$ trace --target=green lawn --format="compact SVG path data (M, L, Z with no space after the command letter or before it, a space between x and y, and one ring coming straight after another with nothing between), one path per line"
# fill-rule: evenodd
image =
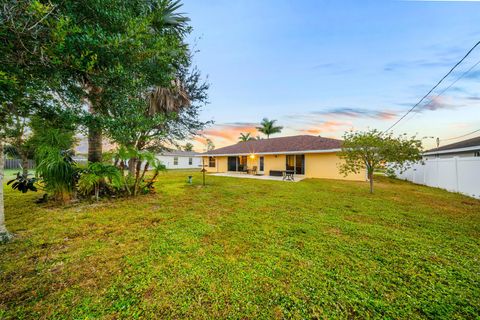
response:
M162 175L157 194L132 199L76 204L63 208L33 204L40 194L22 194L6 189L7 227L18 236L13 242L0 247L0 319L30 319L207 318L409 318L474 319L480 317L480 201L443 191L379 177L375 195L369 195L367 183L310 179L297 183L216 177L207 177L208 187L200 188L201 174L194 173L194 186L186 185L187 171L175 171Z

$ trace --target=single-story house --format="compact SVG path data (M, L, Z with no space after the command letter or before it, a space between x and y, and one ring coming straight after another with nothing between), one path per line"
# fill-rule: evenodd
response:
M436 148L426 151L423 155L425 159L443 158L464 157L480 157L480 137L473 138L450 144Z
M287 171L309 178L344 179L366 181L366 172L345 176L339 172L338 166L343 162L338 155L342 144L340 140L308 135L293 136L247 141L203 153L203 164L208 172L212 173L241 172L247 172L259 175L270 175L274 176L281 175Z
M202 159L201 154L191 151L186 151L177 150L169 152L163 152L155 156L169 169L191 169L195 168L200 169L202 163Z

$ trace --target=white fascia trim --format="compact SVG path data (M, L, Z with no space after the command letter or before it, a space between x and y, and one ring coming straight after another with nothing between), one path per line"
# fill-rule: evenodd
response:
M262 152L254 153L256 152L248 153L243 153L221 154L205 154L202 156L214 156L212 157L219 156L239 156L258 155L269 155L298 154L319 153L333 153L341 151L340 147L339 149L314 150L293 151L273 152Z
M475 146L471 147L461 148L445 150L428 152L423 153L423 155L427 155L444 154L460 152L463 152L480 150L480 146Z

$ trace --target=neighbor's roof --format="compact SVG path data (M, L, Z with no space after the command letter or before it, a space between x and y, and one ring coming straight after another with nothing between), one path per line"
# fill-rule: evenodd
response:
M480 148L480 137L476 137L470 139L450 144L436 148L426 151L426 154L442 153L455 152L472 150L478 148Z
M166 156L197 156L201 154L193 151L192 151L174 150L172 151L165 151L160 153L161 155Z
M326 152L338 151L341 147L342 141L340 140L308 135L297 135L299 136L294 136L274 138L258 140L253 140L244 142L240 142L234 145L229 146L217 149L204 153L204 155L236 155L259 154L266 154L304 152Z

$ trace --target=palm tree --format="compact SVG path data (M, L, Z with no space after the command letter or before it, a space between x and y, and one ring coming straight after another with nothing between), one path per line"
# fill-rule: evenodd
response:
M259 124L262 126L257 127L257 130L262 133L266 135L268 139L271 134L280 133L283 128L282 126L275 126L275 124L277 120L270 120L267 118L263 118L261 123Z
M168 88L158 87L149 94L148 100L149 104L148 109L148 114L152 116L156 114L161 113L165 114L173 112L177 112L183 108L190 106L190 99L183 85L180 80L177 79L172 81L172 86Z
M179 79L176 79L171 82L171 87L157 87L150 92L147 97L148 107L147 114L152 117L158 114L165 114L165 115L176 112L177 113L181 111L182 109L190 106L191 102L187 92L183 84ZM136 173L138 159L134 157L129 160L129 172L133 177Z
M239 140L243 142L253 140L255 139L252 137L250 133L245 133L247 134L241 133L240 132Z
M193 151L193 147L194 147L192 143L186 143L186 145L184 147L184 151Z

